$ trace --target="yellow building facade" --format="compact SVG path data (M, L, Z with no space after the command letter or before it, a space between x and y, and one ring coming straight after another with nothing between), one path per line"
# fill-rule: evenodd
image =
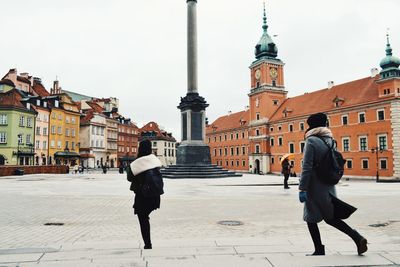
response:
M51 100L52 106L50 114L49 131L49 164L75 165L80 163L79 158L79 133L80 117L79 108L67 94L57 94L49 97Z

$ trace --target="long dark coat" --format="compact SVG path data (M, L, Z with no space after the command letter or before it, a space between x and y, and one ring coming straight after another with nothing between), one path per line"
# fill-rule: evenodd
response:
M160 208L160 196L150 197L145 197L142 192L141 188L142 188L146 172L152 171L150 170L137 174L139 175L134 176L129 165L127 171L127 180L131 182L130 190L135 193L134 204L133 206L135 214L141 213L150 214L154 210Z
M315 136L311 136L306 139L304 153L302 171L299 188L301 190L307 191L308 199L305 203L304 207L303 218L306 222L313 223L317 223L323 220L329 220L334 218L334 207L332 201L332 195L336 197L336 190L334 185L328 185L323 183L317 176L314 165L322 159L328 151L328 148L321 139ZM325 136L324 138L330 146L333 142L332 138Z

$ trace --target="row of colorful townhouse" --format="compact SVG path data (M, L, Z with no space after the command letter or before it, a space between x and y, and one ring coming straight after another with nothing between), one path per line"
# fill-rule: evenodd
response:
M89 168L100 167L104 165L111 167L116 167L126 161L132 161L137 154L138 128L130 119L118 114L118 102L115 98L101 99L89 97L82 99L73 98L78 94L61 89L58 81L54 81L53 86L49 92L43 85L40 78L33 77L26 73L18 74L16 69L12 69L0 80L0 165L49 165L60 164L73 165L80 164Z
M137 157L138 140L148 139L152 140L153 151L160 159L164 166L174 164L176 160L176 141L172 134L164 130L155 122L149 122L140 129L130 118L123 116L118 112L120 101L116 98L97 98L62 89L58 81L54 81L53 86L49 91L45 88L40 78L33 77L26 73L18 73L16 69L10 69L6 75L0 80L0 165L74 165L78 164L86 168L114 167L125 166Z

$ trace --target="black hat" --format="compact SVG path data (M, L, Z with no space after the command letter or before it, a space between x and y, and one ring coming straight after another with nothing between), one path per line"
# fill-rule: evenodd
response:
M327 125L327 115L323 113L317 113L309 116L307 120L307 125L308 123L309 127L307 130L308 131L315 128L320 127L326 127Z
M152 152L152 145L150 141L151 140L145 139L139 143L138 154L137 158L144 156L150 155Z

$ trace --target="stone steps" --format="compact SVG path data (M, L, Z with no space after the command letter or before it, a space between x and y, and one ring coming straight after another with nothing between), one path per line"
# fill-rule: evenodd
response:
M202 179L215 178L236 177L240 177L243 175L232 171L229 171L221 167L216 165L195 166L177 165L169 166L165 168L161 169L164 178L177 179L189 179L198 178Z

